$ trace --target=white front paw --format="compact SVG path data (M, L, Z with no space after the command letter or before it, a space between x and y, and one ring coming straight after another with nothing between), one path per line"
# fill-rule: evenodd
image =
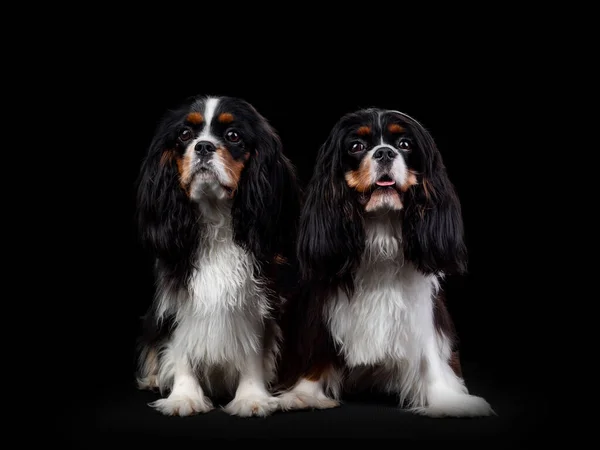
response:
M280 409L286 411L286 410L303 409L313 408L316 409L325 409L334 408L340 406L339 402L324 395L313 395L299 391L291 391L280 395L279 398Z
M231 415L236 415L242 417L260 416L264 417L269 415L277 409L279 403L277 398L265 393L249 393L240 396L236 396L231 402L224 407L225 412Z
M213 409L212 401L204 396L191 396L174 394L168 397L157 400L149 404L149 405L165 415L176 416L188 416L200 413L206 413Z
M436 399L430 403L427 407L413 409L414 412L434 418L449 417L480 417L496 415L490 404L486 400L481 397L472 395L455 393L455 394Z

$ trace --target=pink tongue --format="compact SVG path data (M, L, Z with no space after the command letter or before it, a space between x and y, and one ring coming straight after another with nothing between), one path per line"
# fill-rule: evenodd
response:
M394 185L395 183L395 181L377 181L376 184L380 186L387 186Z

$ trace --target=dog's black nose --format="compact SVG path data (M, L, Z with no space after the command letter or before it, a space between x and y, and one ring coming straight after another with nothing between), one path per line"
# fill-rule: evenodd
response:
M206 141L199 141L195 146L195 151L200 154L203 155L214 152L216 149L215 145L213 143Z
M373 158L378 161L380 162L384 162L393 160L396 156L397 155L396 151L388 147L384 147L379 149L374 153Z

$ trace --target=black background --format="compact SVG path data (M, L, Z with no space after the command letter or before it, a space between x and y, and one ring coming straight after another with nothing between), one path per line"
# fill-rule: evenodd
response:
M533 75L525 70L515 71L515 63L528 60L496 42L484 53L473 47L443 51L436 60L425 54L424 64L404 48L394 65L386 56L380 64L372 47L326 45L318 55L315 51L275 52L271 49L260 52L252 45L229 52L193 52L184 44L180 49L146 46L145 52L126 42L106 63L99 65L93 100L98 107L78 113L91 115L101 131L95 137L100 153L93 161L96 180L86 187L90 200L82 210L82 219L72 227L81 251L83 295L74 301L84 318L69 323L69 346L75 334L75 357L63 356L74 370L66 376L81 389L89 415L70 408L58 431L76 437L85 447L126 436L158 443L160 438L247 437L383 437L425 439L440 436L448 438L514 437L536 432L546 418L544 370L548 367L546 350L540 344L544 297L535 293L530 274L531 258L536 252L536 230L529 219L537 212L531 202L522 201L533 183L528 166L537 154L528 116L538 106ZM309 179L318 148L340 116L355 109L372 106L401 110L418 119L434 136L461 199L470 258L469 275L447 282L448 306L458 329L467 384L478 394L486 396L499 414L498 418L456 421L413 418L389 408L352 403L337 410L257 421L234 421L221 413L181 420L159 417L145 404L155 397L133 389L134 347L139 328L139 318L152 299L150 264L138 245L133 221L135 182L141 161L163 112L191 94L231 95L246 98L270 121L281 136L285 151L295 165L302 184Z

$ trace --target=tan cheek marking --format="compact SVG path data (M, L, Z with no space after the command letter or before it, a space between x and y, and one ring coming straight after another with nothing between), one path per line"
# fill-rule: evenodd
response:
M371 134L371 128L368 126L362 126L357 130L357 134L360 136L363 136Z
M203 122L203 117L200 113L196 112L193 112L187 115L187 121L193 124L197 125Z
M403 185L400 188L402 192L406 192L410 187L418 184L416 175L413 172L409 170L407 179Z
M226 123L231 123L234 119L232 114L230 113L223 113L219 115L218 121L221 123L228 124Z
M236 189L240 179L242 170L244 167L245 163L241 161L234 160L229 151L223 148L217 148L216 153L223 163L229 177L231 183L228 187L234 190Z
M183 158L179 157L176 162L178 170L180 177L180 184L184 191L188 194L189 183L191 182L191 173L192 157L186 153Z
M364 192L368 190L372 186L371 173L371 162L370 158L364 158L361 163L358 170L354 171L349 171L345 174L345 178L348 186L360 192Z
M388 130L392 133L401 133L405 131L405 129L401 126L397 124L390 124L388 128Z

